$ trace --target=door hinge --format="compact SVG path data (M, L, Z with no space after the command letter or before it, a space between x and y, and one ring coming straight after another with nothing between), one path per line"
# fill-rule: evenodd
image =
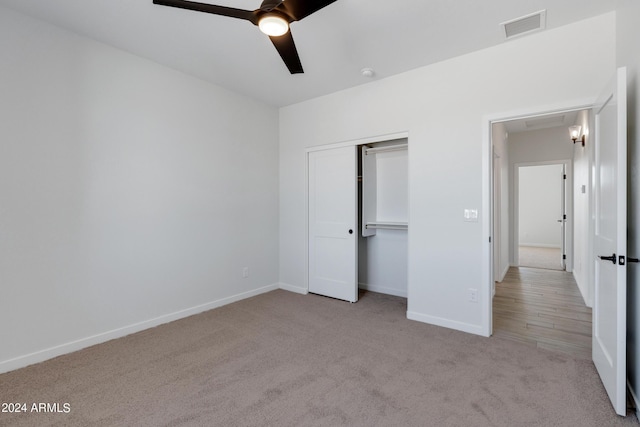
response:
M563 254L562 259L565 260L566 260L566 254Z
M563 214L563 219L566 220L567 219L567 215L565 214Z
M565 174L563 174L563 179L566 180L567 179L567 175Z
M490 244L492 240L491 239L491 235L489 238L489 242Z

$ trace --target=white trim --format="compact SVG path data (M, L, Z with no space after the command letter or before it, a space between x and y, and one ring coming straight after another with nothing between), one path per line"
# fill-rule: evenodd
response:
M279 288L280 289L304 295L308 294L308 287L302 287L280 282L280 283L277 284Z
M482 122L488 125L495 123L504 122L528 118L535 118L558 114L566 112L573 112L588 109L592 109L596 100L595 98L586 98L588 99L577 100L572 103L565 103L553 105L540 106L539 108L533 108L521 109L500 113L485 115Z
M506 265L502 272L501 271L496 281L498 282L502 282L504 279L508 271L511 266L510 265ZM495 286L493 286L493 296L495 296Z
M578 286L581 295L586 306L590 308L593 308L593 302L588 299L583 290L583 286L585 286L579 279L575 274L575 269L572 273L572 275ZM585 289L587 289L586 286Z
M6 360L0 362L0 373L4 373L47 360L92 346L148 329L153 327L197 314L248 298L278 289L278 283L267 286L185 309L151 319L126 326L77 340Z
M305 172L304 198L305 208L305 215L304 219L305 223L304 236L304 249L305 253L304 264L304 273L305 271L303 289L307 294L309 290L309 234L310 230L309 215L309 170L310 152L308 149L305 154L305 160L304 164ZM284 224L280 224L281 230Z
M492 121L485 118L482 124L482 176L481 180L482 184L482 212L485 214L481 216L482 237L482 251L481 280L483 284L481 287L479 298L481 301L481 330L479 335L490 336L493 330L492 307L493 297L495 285L494 272L493 246L495 243L493 240L493 177L494 173L493 166Z
M389 141L399 139L408 139L409 133L405 131L406 132L400 132L376 136L373 136L359 139L340 142L317 146L309 147L305 148L307 153L315 151L319 151L331 149L375 143Z
M629 378L627 378L627 389L631 397L634 404L634 408L635 414L637 419L640 420L640 402L630 382L629 383Z
M434 325L469 333L482 336L490 336L485 334L486 328L482 325L478 325L455 321L439 317L427 315L415 312L407 311L407 319Z

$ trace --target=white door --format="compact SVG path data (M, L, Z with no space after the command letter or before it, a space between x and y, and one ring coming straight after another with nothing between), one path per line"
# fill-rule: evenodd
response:
M620 68L612 81L599 99L595 107L595 167L594 171L595 185L594 191L595 227L594 245L595 255L595 285L594 292L592 358L615 410L620 415L626 415L626 264L626 174L626 68Z
M357 165L356 146L310 152L308 157L309 187L309 292L315 293L356 303L358 296L357 267Z
M566 270L567 237L567 232L566 228L567 222L567 215L566 184L567 180L566 171L566 165L562 163L560 173L560 178L561 198L560 205L561 207L559 223L560 223L561 243L560 265L562 270Z

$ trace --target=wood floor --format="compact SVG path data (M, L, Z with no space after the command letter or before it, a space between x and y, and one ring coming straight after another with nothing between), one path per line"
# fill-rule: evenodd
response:
M493 331L495 336L516 340L541 348L566 353L583 358L591 358L592 309L586 307L572 274L563 271L559 271L520 267L511 267L502 283L496 283L496 291L493 301Z

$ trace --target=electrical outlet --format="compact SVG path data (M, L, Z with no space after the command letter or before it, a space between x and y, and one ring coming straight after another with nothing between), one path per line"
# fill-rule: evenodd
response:
M478 302L478 293L477 289L469 288L468 291L468 300L471 302Z
M242 277L244 278L248 278L249 276L249 268L247 267L243 267L242 270Z

